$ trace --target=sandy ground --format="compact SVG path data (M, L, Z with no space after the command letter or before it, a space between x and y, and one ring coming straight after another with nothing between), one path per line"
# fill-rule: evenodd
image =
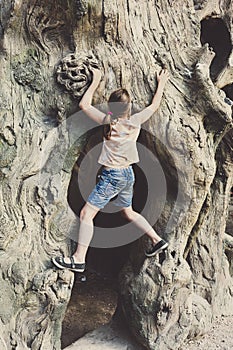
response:
M76 342L67 348L65 350L143 350L140 346L136 345L129 336L121 332L106 325L94 331L87 334ZM233 350L233 316L229 316L227 317L220 317L216 318L214 322L211 330L205 335L201 338L191 341L179 350Z
M72 296L63 325L62 348L68 350L143 350L140 346L136 344L132 338L123 331L112 327L108 323L114 314L117 303L117 291L114 290L112 280L105 279L103 284L103 279L90 272L87 276L87 282L82 283L80 280L76 280ZM226 317L216 317L213 323L211 330L201 338L191 341L179 350L233 350L233 315Z
M211 330L201 338L194 341L191 341L184 347L180 350L233 350L233 316L229 316L225 317L217 317L214 322Z

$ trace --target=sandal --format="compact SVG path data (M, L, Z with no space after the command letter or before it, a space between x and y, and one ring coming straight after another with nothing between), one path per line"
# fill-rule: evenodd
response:
M70 259L70 263L66 263L64 260L64 257L58 257L52 258L52 261L55 266L61 269L65 269L66 268L72 271L77 272L84 272L85 268L85 263L75 263L73 255L68 258Z
M145 252L145 255L148 257L152 257L164 250L168 247L168 243L162 239L157 243L158 244L153 245L153 247L149 250Z

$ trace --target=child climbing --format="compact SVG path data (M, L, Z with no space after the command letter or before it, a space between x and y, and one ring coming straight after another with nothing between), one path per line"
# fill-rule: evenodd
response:
M144 253L147 257L151 257L168 247L168 243L159 236L145 218L140 214L133 210L132 205L134 179L134 174L132 164L139 161L136 142L140 132L141 125L148 120L159 107L162 99L164 88L169 78L169 72L164 68L157 76L158 87L150 105L138 113L131 115L131 101L130 96L127 90L121 88L111 93L108 103L109 111L107 115L95 108L92 104L93 95L99 84L101 79L101 73L99 69L92 68L93 79L91 84L81 99L79 106L84 111L87 116L96 122L104 125L104 137L102 149L98 162L102 165L102 173L98 182L88 198L80 213L80 224L77 249L73 255L69 257L56 257L52 259L53 263L60 269L67 268L76 272L83 272L85 268L86 255L92 238L94 229L93 220L99 211L104 208L109 201L114 197L116 197L114 204L120 207L122 213L128 221L132 222L151 238L152 244L152 248Z

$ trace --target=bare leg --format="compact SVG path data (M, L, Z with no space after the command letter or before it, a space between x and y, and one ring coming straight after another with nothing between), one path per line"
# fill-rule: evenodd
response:
M94 208L87 203L86 203L82 209L80 213L80 225L78 239L78 244L75 252L73 255L75 263L84 263L89 245L93 236L93 231L94 229L93 224L93 220L99 210L98 208ZM64 261L68 263L70 260L69 258L65 258Z
M131 208L133 207L122 208L122 213L126 218L128 220L132 222L138 227L146 234L150 237L153 243L154 244L158 243L161 239L161 238L155 231L145 218L140 214L136 212Z

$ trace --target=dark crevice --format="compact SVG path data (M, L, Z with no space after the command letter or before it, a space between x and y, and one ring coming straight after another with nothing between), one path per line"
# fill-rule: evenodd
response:
M230 191L229 205L228 208L228 215L226 224L226 228L225 232L230 235L233 236L233 186ZM233 265L233 260L232 263Z
M222 90L226 93L226 95L231 101L233 101L233 84L228 84L230 85L226 85Z
M206 251L209 255L210 250L209 252L209 247L206 246L208 245L203 245L203 247Z
M162 264L165 260L166 259L166 255L165 251L162 251L159 255L159 264L162 265Z
M226 25L222 19L220 18L207 17L201 21L201 42L203 46L207 42L213 49L216 55L212 62L210 69L210 74L213 81L215 81L222 70L226 65L230 54L232 49L231 37Z
M209 0L201 0L203 1L197 0L193 0L195 10L202 10L205 6L208 1Z
M219 114L215 111L211 111L208 115L206 115L203 121L204 127L207 132L210 133L216 134L217 133L221 133L225 130L226 126L226 120L225 122L224 118L219 118Z
M171 254L174 259L176 255L176 251L172 251Z
M188 239L187 242L184 252L184 259L186 259L189 264L189 254L194 244L199 232L200 228L202 225L205 218L208 213L209 207L210 207L209 200L209 195L207 194L204 202L200 211L199 216L197 220L192 229Z

